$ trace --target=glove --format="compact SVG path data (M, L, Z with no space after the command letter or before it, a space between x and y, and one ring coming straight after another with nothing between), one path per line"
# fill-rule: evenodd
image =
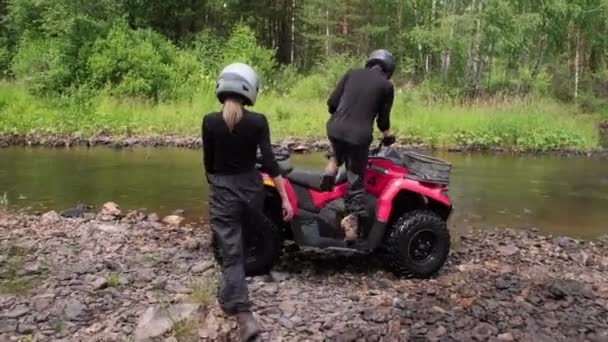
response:
M396 137L393 135L389 135L382 138L382 144L385 146L390 146L396 142Z

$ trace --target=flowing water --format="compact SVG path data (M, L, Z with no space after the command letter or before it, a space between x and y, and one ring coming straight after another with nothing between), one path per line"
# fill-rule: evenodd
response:
M98 206L108 201L114 201L124 209L141 209L161 215L167 214L182 208L190 219L203 220L207 212L207 189L203 174L201 152L195 150L163 148L142 148L119 150L104 148L49 149L37 148L0 148L0 205L40 212L70 208L82 203ZM544 156L519 156L441 153L436 156L453 163L453 170L449 194L454 201L455 211L450 220L450 227L460 233L479 228L503 227L524 228L534 227L551 234L587 238L608 234L608 160L587 158L564 158ZM295 155L292 163L303 167L321 169L325 161L321 154Z

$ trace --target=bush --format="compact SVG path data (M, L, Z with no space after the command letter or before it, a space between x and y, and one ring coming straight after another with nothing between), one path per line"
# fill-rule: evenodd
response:
M362 58L355 58L344 55L338 55L330 58L325 61L318 64L314 67L309 75L300 79L293 87L289 93L293 96L305 99L312 99L327 98L340 79L349 69L353 68L362 67L364 63Z
M68 43L58 38L52 39L35 37L27 35L23 37L18 46L17 51L12 63L11 69L17 78L26 85L26 87L35 93L44 94L60 92L69 87L73 79L73 73L71 66L75 64L72 57L67 54L68 48Z
M191 52L197 59L201 63L204 75L216 77L222 67L223 61L223 54L222 50L223 42L218 36L208 31L202 31L195 36L188 47Z
M230 37L224 46L223 53L223 67L234 62L239 62L251 65L259 75L261 79L262 87L268 87L266 83L270 83L272 73L276 63L274 56L274 51L258 45L254 32L248 27L242 24L237 24L233 30Z
M583 113L600 113L603 111L607 111L608 107L608 99L596 97L595 95L587 93L579 95L578 104L580 108Z
M298 72L297 68L291 65L284 65L275 71L268 86L272 89L272 91L279 95L285 95L289 94L292 89L297 85L302 78Z
M200 67L195 57L187 52L181 52L161 35L150 30L131 30L124 24L118 24L110 30L107 36L96 42L88 59L88 72L90 81L94 87L106 89L112 95L123 97L145 97L157 100L172 99L185 95L186 89L195 85L200 78Z

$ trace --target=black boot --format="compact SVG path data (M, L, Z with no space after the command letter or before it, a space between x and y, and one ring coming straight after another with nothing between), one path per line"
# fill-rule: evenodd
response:
M240 337L240 341L245 342L249 342L256 341L259 336L260 332L259 326L252 313L250 312L243 312L237 314L237 322L239 327Z

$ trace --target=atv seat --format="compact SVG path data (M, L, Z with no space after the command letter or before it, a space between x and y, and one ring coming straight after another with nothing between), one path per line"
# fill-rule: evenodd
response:
M321 181L324 173L317 171L313 170L299 169L294 169L286 175L286 178L295 184L314 190L321 191ZM338 185L347 182L346 171L339 170L335 181L335 185Z
M321 182L322 174L321 172L296 168L286 175L286 178L295 184L316 190L321 191Z

